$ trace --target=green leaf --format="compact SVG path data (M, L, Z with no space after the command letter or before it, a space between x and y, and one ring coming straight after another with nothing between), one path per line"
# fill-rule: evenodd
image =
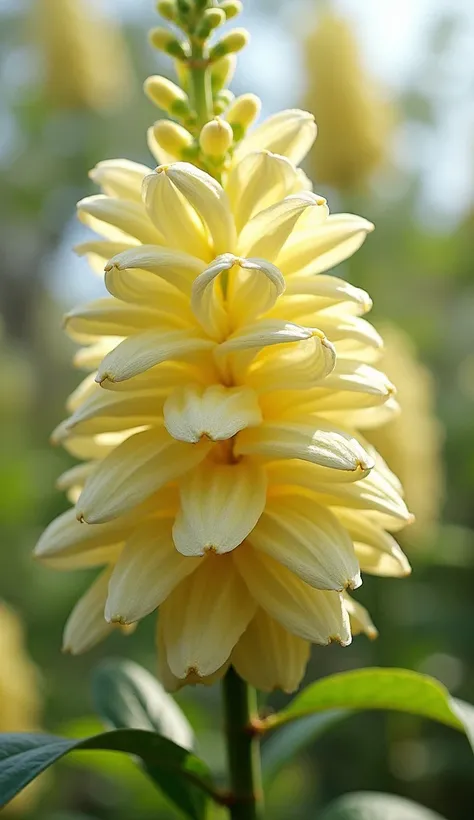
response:
M98 666L93 675L93 696L97 710L104 720L115 728L131 728L155 731L187 750L194 746L194 736L191 726L177 704L161 685L146 669L131 661L119 659L108 659ZM145 763L146 772L167 797L180 809L188 814L194 802L194 786L184 783L180 779L170 778L168 772L153 764Z
M70 751L88 749L96 749L123 752L140 757L149 768L158 769L165 774L177 792L180 787L186 797L181 808L193 820L205 820L208 795L215 797L209 771L205 763L186 749L155 733L132 729L119 729L83 739L71 739L42 734L0 734L0 806L1 808L38 775Z
M267 740L262 747L262 771L265 782L270 782L284 766L288 760L292 760L300 751L318 738L334 725L351 713L346 710L330 710L326 712L317 713L284 726Z
M451 697L445 687L436 680L409 670L381 668L370 668L337 674L324 678L309 686L302 692L282 711L263 720L262 729L272 729L292 721L329 710L347 710L346 715L356 710L381 709L400 711L435 720L465 733L474 749L474 707Z
M372 792L361 792L343 796L330 805L322 814L320 820L444 820L441 816L413 802L397 796Z
M193 731L189 722L177 704L152 674L139 665L131 661L120 659L107 659L95 669L92 682L93 697L96 708L101 717L114 728L129 728L142 729L156 732L186 749L192 749L194 745Z

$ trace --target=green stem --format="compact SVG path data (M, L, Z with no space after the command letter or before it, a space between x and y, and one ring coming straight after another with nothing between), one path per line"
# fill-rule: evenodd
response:
M223 681L223 696L228 760L231 788L231 793L228 802L231 820L262 820L263 815L260 750L258 733L252 725L252 719L257 718L256 692L240 678L231 666Z
M190 91L191 101L197 115L198 125L201 127L212 118L212 98L210 76L208 62L204 54L204 49L202 43L191 39L191 56L189 64L190 72Z

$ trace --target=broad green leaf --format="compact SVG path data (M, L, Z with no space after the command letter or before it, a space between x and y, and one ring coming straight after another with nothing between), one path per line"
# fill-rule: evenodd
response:
M107 723L116 728L131 728L155 731L182 747L190 750L195 743L191 726L172 697L166 693L163 687L146 669L131 661L119 659L108 659L98 666L93 675L93 696L97 710ZM187 793L195 787L172 778L159 766L145 763L145 771L177 807L187 813L194 796Z
M347 709L349 714L353 710L381 709L400 711L431 719L465 732L472 746L474 747L474 707L451 697L444 686L432 678L409 670L382 668L369 668L332 675L322 679L307 687L282 711L263 720L263 728L270 729L278 727L291 721L328 710Z
M193 820L205 820L208 796L214 796L210 775L206 764L190 752L158 734L142 730L120 729L83 739L71 739L42 734L24 734L16 733L0 735L0 806L1 808L38 775L70 751L86 749L96 749L123 752L140 757L148 767L159 769L166 774L169 782L173 784L176 792L181 788L186 797L186 808L180 807Z
M289 760L293 760L300 751L314 741L321 735L349 714L348 710L332 710L315 714L281 727L279 731L267 739L262 748L262 772L266 782L272 780Z
M122 659L107 659L98 666L93 674L92 687L94 701L97 711L104 720L114 728L129 728L142 729L156 732L186 749L193 749L194 739L192 728L178 705L151 673L136 663Z
M444 820L441 816L413 802L397 796L373 792L361 792L343 796L331 804L322 814L320 820Z

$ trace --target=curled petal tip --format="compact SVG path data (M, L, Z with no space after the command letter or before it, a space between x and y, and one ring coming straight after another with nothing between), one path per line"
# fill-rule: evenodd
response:
M360 572L359 572L350 579L346 583L344 589L347 590L355 590L359 588L362 584L362 580Z
M101 386L107 381L114 383L114 379L107 373L103 374L105 375L101 375L97 374L94 380L99 386Z
M113 624L119 626L129 626L132 622L124 616L117 613L112 615L105 615L105 619L108 623Z

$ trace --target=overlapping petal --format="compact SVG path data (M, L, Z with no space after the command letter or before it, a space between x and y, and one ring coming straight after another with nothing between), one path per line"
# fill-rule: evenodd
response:
M90 372L68 401L68 415L52 436L83 463L67 471L58 481L76 507L53 522L37 544L36 555L54 568L105 567L72 613L65 630L65 646L73 652L84 651L119 625L128 627L160 607L158 642L162 672L168 688L217 679L233 663L239 674L262 690L297 688L308 659L310 642L348 644L353 633L377 634L366 610L345 592L361 584L360 572L400 578L411 570L392 534L410 520L399 483L371 446L361 436L359 430L382 424L397 411L395 389L377 365L382 340L364 316L372 308L369 294L328 272L358 249L374 225L353 214L330 215L325 198L311 192L311 183L297 167L316 135L314 119L304 111L291 110L272 116L242 139L219 180L188 162L173 162L148 135L160 166L155 170L121 159L99 163L90 175L104 193L80 201L79 218L103 237L78 246L96 270L104 269L108 295L71 311L66 318L67 331L84 346L75 356L76 365Z

